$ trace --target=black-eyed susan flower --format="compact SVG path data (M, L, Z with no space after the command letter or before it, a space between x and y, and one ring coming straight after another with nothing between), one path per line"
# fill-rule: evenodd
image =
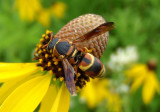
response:
M48 27L50 23L50 20L52 16L59 18L62 18L64 15L66 8L66 4L62 2L56 2L52 5L50 6L52 7L44 8L43 6L39 0L15 0L15 9L17 9L19 13L21 20L26 20L31 22L35 20L39 20L37 21L39 22L46 27Z
M109 91L107 95L106 93L106 98L107 102L106 107L107 107L107 111L112 112L122 112L122 101L120 95L118 93L111 91Z
M70 95L64 83L62 83L59 89L58 86L51 84L52 78L52 74L47 73L47 74L42 73L41 74L39 66L38 68L35 63L0 63L0 83L3 83L1 87L0 88L0 105L1 103L0 110L2 112L33 112L39 104L40 106L41 104L39 111L42 112L46 111L55 112L67 112L69 108L70 102ZM64 104L63 108L61 108L59 104Z
M42 7L39 0L15 0L15 7L18 11L21 19L24 20L32 21L35 20L35 19L37 15L41 9Z
M52 6L46 9L44 8L41 9L37 17L37 19L40 23L46 27L48 27L50 24L50 20L53 15L55 18L63 18L64 16L64 15L66 8L66 4L62 2L55 2Z
M69 110L70 100L70 96L69 92L64 83L61 82L65 79L62 77L58 77L60 76L54 77L53 72L59 74L57 75L63 74L62 67L63 66L59 66L58 61L54 61L54 58L51 58L53 54L48 54L42 45L49 40L50 36L51 36L51 32L47 30L46 35L44 34L42 39L40 40L40 44L38 45L37 46L35 54L35 59L39 58L39 63L0 63L0 83L2 83L2 85L0 88L0 105L1 103L0 110L2 112L31 112L33 111L40 105L39 111L42 112L47 111L45 110L52 112L66 112ZM60 104L64 105L62 109L60 106ZM53 63L56 66L52 66ZM52 72L46 72L50 70Z
M102 79L91 79L89 83L87 83L85 87L81 90L80 94L81 100L87 101L86 102L89 108L93 108L95 107L100 103L105 100L106 96L108 93L107 87L109 82L110 81L106 79L100 80Z
M66 4L62 2L57 2L53 4L51 8L51 11L56 17L61 18L63 17L66 9Z
M71 94L76 93L80 89L84 87L89 80L90 76L91 78L98 78L90 75L89 73L87 74L79 68L77 67L79 63L71 65L67 60L67 59L73 62L78 59L70 59L69 56L74 56L75 53L79 60L75 62L82 62L82 58L81 51L75 50L77 48L70 45L70 43L63 40L61 45L60 52L64 51L63 49L71 54L66 56L61 55L56 56L58 53L56 45L60 45L58 43L64 35L62 34L66 33L65 38L70 39L72 40L75 34L80 33L76 32L70 33L70 30L74 32L75 27L70 23L75 22L79 22L80 27L82 24L80 23L85 20L89 24L84 24L84 28L83 26L81 30L78 26L80 32L84 34L86 33L86 29L82 29L93 24L96 24L89 28L93 30L95 26L100 24L104 21L102 17L97 15L88 14L88 15L81 16L75 19L69 23L58 32L59 38L53 35L53 32L47 30L45 35L43 34L39 44L37 44L35 51L33 60L39 61L35 63L0 63L0 83L2 83L0 90L2 94L1 102L0 111L5 112L9 111L16 112L30 112L34 111L37 107L41 107L38 110L43 112L47 110L51 112L67 112L69 108L70 95L68 91L69 90ZM103 64L96 58L91 58L95 60L95 62L91 61L92 62L87 68L91 67L95 64L99 67L95 66L89 72L93 74L99 71L96 75L99 73L102 74L104 70ZM104 53L104 48L99 48L97 43L95 43L98 52L92 52L97 54L94 55L99 57ZM103 39L107 41L108 37L108 32L105 32L105 34L98 35L97 39L98 39L99 43L103 41L100 40ZM64 46L65 43L73 49L66 50ZM62 32L64 28L69 32ZM106 44L104 41L103 43L105 46ZM83 51L85 55L86 52ZM94 19L97 18L97 21ZM60 106L63 105L63 108ZM82 68L86 68L82 66ZM53 47L50 49L48 48Z
M39 13L38 18L37 16L37 20L40 21L38 22L45 26L48 27L50 23L50 20L51 14L49 9L42 9Z
M156 68L155 64L152 63L154 62L150 62L147 64L138 64L134 65L131 69L127 70L126 73L127 77L129 77L132 81L133 79L133 82L131 86L131 92L135 92L141 85L142 87L142 97L145 104L149 104L152 100L154 96L154 95L156 92L160 93L159 82L156 75L155 70L155 66Z
M96 107L104 101L108 102L106 104L106 110L110 112L121 112L122 108L122 104L121 99L118 93L115 92L117 91L113 91L110 87L111 85L110 80L106 79L91 79L89 83L87 83L85 87L81 90L80 95L81 100L86 102L89 108L94 108Z

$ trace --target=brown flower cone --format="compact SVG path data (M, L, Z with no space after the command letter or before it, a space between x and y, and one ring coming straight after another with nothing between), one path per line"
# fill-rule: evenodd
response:
M72 41L92 30L99 26L100 25L106 22L101 16L94 14L87 14L85 15L79 16L79 17L74 19L67 24L62 28L60 30L56 35L58 37L64 39L69 39L67 40ZM86 42L86 41L81 43L81 47L86 47L89 49L96 48L94 49L93 49L92 54L98 58L100 58L103 54L107 44L109 35L109 32L105 32L107 33L104 33L98 36L93 38Z

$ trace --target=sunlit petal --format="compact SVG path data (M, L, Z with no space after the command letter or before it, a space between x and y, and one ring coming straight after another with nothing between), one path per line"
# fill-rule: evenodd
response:
M158 80L156 78L154 73L152 72L151 71L148 75L148 76L145 81L142 91L142 94L143 100L145 104L149 104L153 98L154 95L156 91L158 84Z
M46 94L43 99L42 99L40 108L39 112L50 112L50 110L56 98L58 92L56 87L54 86L56 85L50 85L50 86Z
M143 73L144 75L147 71L147 67L145 65L141 64L137 64L130 69L125 72L126 75L130 78L134 78L138 76L139 76L139 74Z
M21 78L34 73L38 71L39 69L36 65L36 63L0 63L0 82L4 82L9 80L13 80L17 78Z
M88 104L89 108L93 108L102 101L103 101L108 93L108 91L106 87L108 86L109 82L109 80L105 79L101 80L97 79L90 79L90 82L85 85L87 86L83 88L80 95L82 97L80 98L86 100L87 104Z
M45 76L40 76L32 79L28 81L21 85L12 92L7 98L1 106L0 108L0 112L33 112L34 110L38 105L46 93L48 89L50 83L51 77L51 75L43 75Z
M50 18L51 14L50 14L49 10L44 10L46 9L42 10L41 10L37 19L38 19L39 22L45 26L48 27L50 23Z
M96 95L96 91L94 90L96 90L94 86L93 87L93 82L91 81L88 83L87 83L86 87L83 88L81 92L81 98L85 100L86 100L87 104L88 104L89 108L92 108L96 106L97 102L97 97L95 97Z
M18 86L27 81L41 74L35 74L33 75L27 76L22 78L14 79L14 81L10 80L12 81L8 81L3 84L0 88L0 104L2 104L5 99L10 95L12 91L16 89Z
M20 18L23 20L33 21L35 18L37 14L41 9L42 7L39 0L15 0L14 7L14 8L18 10L20 14Z
M111 91L108 95L107 100L107 107L109 112L121 112L122 108L122 102L119 95L115 93L111 93Z
M53 5L51 9L53 14L55 14L55 16L59 17L57 18L62 18L64 15L64 13L66 9L66 4L62 2L57 2L54 4Z
M59 90L58 94L57 95L54 103L50 112L68 112L70 104L70 94L65 84L63 83L60 89Z
M140 76L134 79L133 84L131 86L131 92L135 92L143 83L145 79L146 75L144 74L140 74Z

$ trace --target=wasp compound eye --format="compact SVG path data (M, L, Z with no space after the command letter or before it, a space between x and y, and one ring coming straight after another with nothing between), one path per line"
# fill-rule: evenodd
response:
M56 49L60 55L67 55L68 52L71 46L67 41L60 41L62 42L58 42L56 46Z
M60 39L57 38L52 39L49 43L48 46L48 48L49 50L54 48L54 47L58 41Z

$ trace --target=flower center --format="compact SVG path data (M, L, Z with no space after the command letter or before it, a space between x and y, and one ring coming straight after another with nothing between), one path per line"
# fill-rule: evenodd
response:
M154 60L149 60L147 64L148 69L154 71L155 71L157 67L157 62Z
M58 61L58 58L53 55L53 51L52 50L48 51L46 46L47 46L50 41L54 38L54 36L53 32L47 30L46 33L47 34L43 34L41 40L40 38L40 42L37 46L34 54L34 59L32 60L38 60L37 66L43 67L42 68L42 70L45 71L49 71L56 76L55 77L53 80L55 80L59 78L60 78L60 81L65 80L64 72L63 68L62 61ZM77 75L76 73L74 79L77 90L80 88L82 88L86 83L87 82L89 81L89 76L85 75L86 74L82 71L78 69Z

